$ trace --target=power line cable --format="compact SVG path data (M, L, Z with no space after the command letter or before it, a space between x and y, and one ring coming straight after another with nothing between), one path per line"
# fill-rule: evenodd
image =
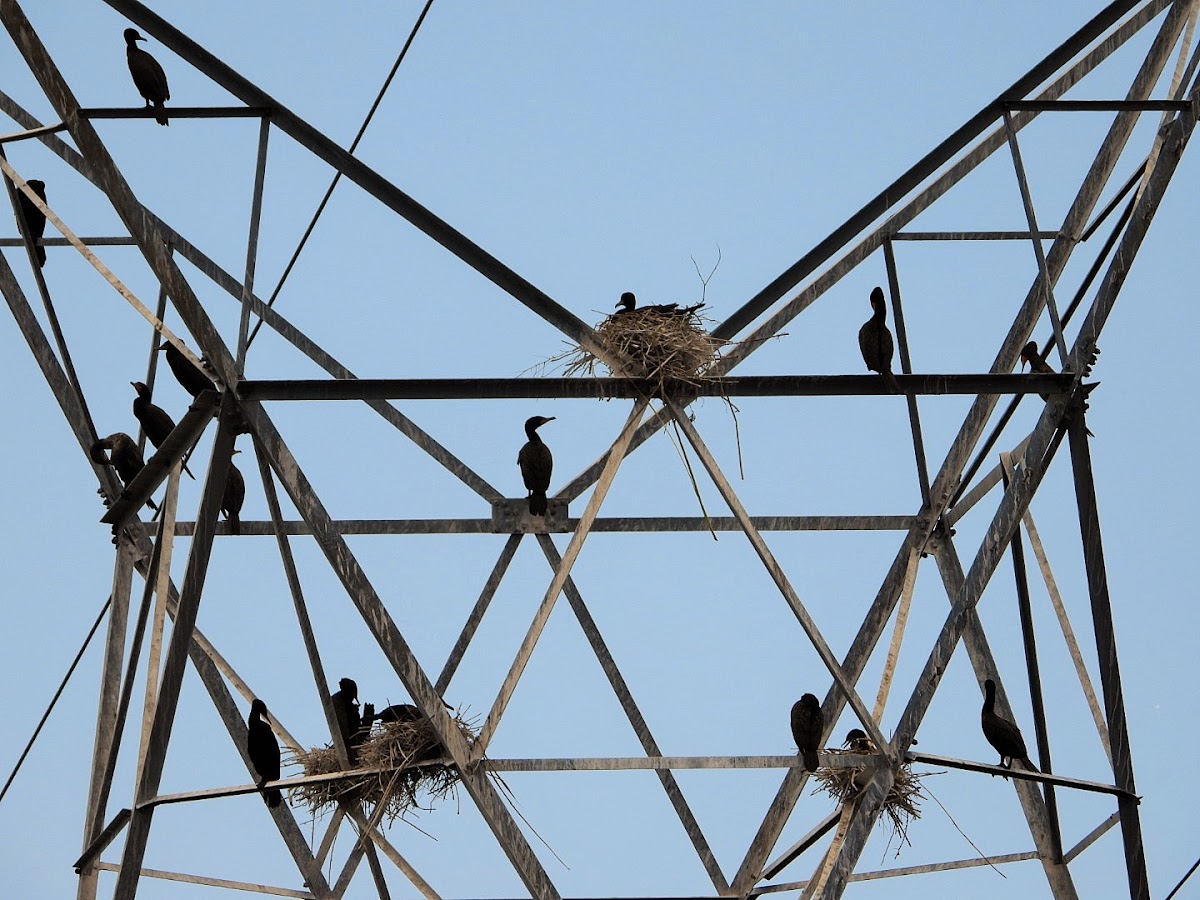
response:
M407 39L349 149L349 153L354 153L415 38L434 0L427 0ZM342 176L339 170L333 178L276 286L266 304L268 308L272 307L298 259ZM263 323L260 318L247 340L247 351L253 342Z

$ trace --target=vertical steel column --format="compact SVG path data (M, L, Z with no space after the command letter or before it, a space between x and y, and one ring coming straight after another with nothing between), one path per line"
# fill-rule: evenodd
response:
M1136 793L1111 608L1091 461L1081 400L1077 400L1075 408L1068 425L1069 444L1075 482L1078 511L1103 693L1111 747L1115 784L1129 793L1118 797L1131 900L1149 900L1150 895L1137 800L1131 799Z

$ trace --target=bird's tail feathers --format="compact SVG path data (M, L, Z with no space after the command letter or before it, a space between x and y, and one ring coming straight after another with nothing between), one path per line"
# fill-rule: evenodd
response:
M165 105L160 101L154 102L155 115L155 119L158 124L165 126L169 126L169 120L165 112Z
M532 515L545 516L548 508L548 500L545 491L534 491L530 492L529 501L529 510Z
M1032 772L1040 772L1037 766L1035 766L1029 758L1026 756L1020 758L1020 762L1022 763L1023 767Z
M240 519L238 513L229 513L227 516L227 521L231 534L238 535L240 534Z
M885 370L881 374L889 392L896 394L902 393L902 390L898 382L893 373L889 370Z
M819 766L819 758L816 749L807 749L803 751L803 758L805 769L811 772L815 772Z

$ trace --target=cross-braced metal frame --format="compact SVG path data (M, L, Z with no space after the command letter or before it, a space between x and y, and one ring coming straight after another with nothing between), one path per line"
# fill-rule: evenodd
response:
M361 380L256 295L253 284L269 134L291 138L596 356L607 356L591 327L135 0L105 1L245 104L233 109L169 109L170 116L253 116L262 120L245 274L235 278L138 201L90 121L150 112L83 109L15 0L0 0L2 22L61 120L44 126L5 94L0 108L25 131L2 140L37 139L103 191L129 236L82 240L41 201L0 154L15 209L18 190L44 210L61 237L43 243L74 246L153 327L154 337L187 349L162 323L169 301L214 374L220 393L202 393L171 437L123 492L111 471L88 457L96 432L23 225L20 245L26 246L53 336L48 338L5 257L0 254L0 289L112 506L106 517L118 538L78 895L96 896L99 870L116 871L116 898L133 898L144 875L257 891L261 886L143 868L147 841L157 806L250 792L249 785L162 796L160 786L186 665L191 662L240 752L246 729L233 695L254 693L196 626L213 539L235 437L249 431L271 519L241 524L242 535L275 535L323 711L344 767L349 768L289 537L311 534L414 703L429 717L472 802L533 897L558 897L560 893L488 776L495 771L654 770L718 897L747 897L778 890L802 890L805 897L838 897L852 881L980 865L980 859L867 873L855 869L901 761L921 761L997 774L997 768L914 752L912 744L953 652L962 642L978 680L1002 681L975 605L1006 554L1017 576L1041 774L1012 772L1034 848L989 863L1038 859L1055 898L1076 897L1069 864L1105 832L1120 825L1131 898L1149 895L1085 423L1086 376L1103 328L1195 125L1200 98L1192 40L1197 0L1113 2L1020 80L713 330L718 338L744 337L719 359L709 380L648 401L649 385L636 379ZM828 734L847 704L880 749L869 787L788 850L776 846L809 778L796 757L665 757L571 574L590 533L711 529L743 532L833 680L822 705ZM735 376L736 367L861 263L880 253L886 266L922 505L913 515L756 517L746 509L685 409L698 396L869 395L887 390L875 376ZM265 401L362 401L477 494L492 514L474 519L334 521L264 407ZM389 400L628 397L633 409L609 448L555 495L545 524L537 524ZM914 375L905 335L897 241L1030 240L1038 272L986 374ZM646 754L617 758L491 759L486 752L560 595L565 596ZM345 538L366 534L510 534L452 651L436 676L417 659ZM896 555L844 658L836 657L763 532L842 529L894 530L900 537ZM553 575L475 743L464 740L441 701L521 543L532 533ZM1109 785L1052 774L1027 583L1026 542L1047 586L1114 777ZM600 510L625 458L669 422L677 426L730 510L728 518L601 518ZM386 857L424 897L438 897L436 873L417 873L360 805L346 802L314 849L284 804L270 813L308 888L284 895L340 898L365 858L381 897L388 897L380 856ZM1030 503L1065 438L1074 478L1101 685L1098 699L1030 511ZM1043 231L1024 170L1019 133L1037 117L1066 110L1109 114L1112 122L1059 227ZM783 780L735 872L723 871L673 773L690 768L779 768ZM991 155L1009 151L1029 229L1016 232L913 232L908 225ZM880 727L918 566L928 556L936 563L950 609L890 739ZM248 381L243 378L251 322L259 319L333 376L327 381ZM1123 98L1074 102L1063 95L1152 22L1158 29ZM946 392L975 398L938 469L929 469L916 399ZM109 797L137 671L147 665L133 802L113 815ZM89 244L135 243L162 287L155 311L144 305L88 249ZM1063 844L1055 796L1076 789L1112 795L1116 810L1074 846ZM193 522L177 521L178 463L214 419L216 433L202 496ZM221 336L175 259L177 253L242 305L236 340ZM1045 313L1062 375L1013 375L1019 354ZM1003 491L980 543L964 567L953 528L996 488ZM1105 227L1108 235L1065 307L1060 279L1081 243ZM1117 171L1139 117L1161 115L1161 124L1135 173ZM863 673L895 613L896 622L875 707L861 694ZM333 885L322 872L334 837L346 818L362 833ZM1050 398L1030 434L1007 434L1012 408L1030 392ZM806 881L764 885L833 831ZM185 574L178 588L169 577L173 538L191 537ZM160 522L144 523L136 511L166 481ZM128 646L134 572L145 584ZM301 514L299 522L282 519L279 486ZM592 489L580 518L566 518L566 506ZM999 441L1011 448L990 471L983 466ZM119 865L100 860L123 834ZM275 730L292 749L301 745L276 721ZM549 533L571 535L561 553ZM78 151L54 135L66 130ZM174 624L163 648L165 618Z

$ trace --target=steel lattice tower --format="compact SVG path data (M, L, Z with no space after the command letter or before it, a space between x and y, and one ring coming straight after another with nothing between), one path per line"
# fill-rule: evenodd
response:
M15 0L0 0L3 24L57 114L58 123L39 123L13 98L0 93L3 112L25 130L3 141L37 140L103 192L162 290L157 312L142 303L96 258L88 259L163 340L198 349L220 389L199 396L170 438L124 491L110 469L87 455L98 435L55 319L53 300L35 262L31 269L55 333L48 336L6 257L0 255L0 290L108 499L117 547L78 896L97 896L100 870L117 870L115 897L136 896L156 809L250 792L245 785L168 795L160 790L189 664L240 751L245 745L245 714L235 701L255 695L228 658L197 629L214 536L230 534L218 514L236 440L254 447L247 482L264 494L271 518L243 523L240 541L274 535L325 720L342 755L345 751L325 690L330 682L292 548L298 536L311 536L400 683L433 724L460 775L463 792L532 896L561 896L545 859L520 827L492 774L652 770L718 897L746 897L789 888L807 897L836 897L865 876L859 860L902 761L999 774L998 768L919 751L913 742L960 643L978 680L1004 684L977 606L1001 564L1014 568L1034 716L1023 729L1046 774L1015 772L1011 782L1028 825L1031 850L999 862L1038 861L1054 898L1077 897L1070 864L1107 830L1120 828L1131 898L1150 897L1086 428L1087 379L1101 334L1197 121L1200 85L1191 37L1197 1L1137 0L1112 4L712 331L732 344L705 381L648 401L649 383L628 378L360 379L254 293L253 274L269 133L285 137L455 255L578 345L605 359L592 327L135 0L105 2L244 104L230 109L170 108L172 117L251 117L262 123L245 277L230 275L138 199L91 122L100 118L146 117L142 110L83 109ZM830 680L823 702L827 744L846 709L879 746L873 779L860 796L819 820L790 848L780 838L802 801L808 776L795 756L665 756L572 571L591 533L701 531L710 528L743 534ZM737 375L736 367L862 264L883 260L922 506L910 515L761 516L746 508L687 409L699 397L846 397L886 393L876 376ZM476 494L484 514L475 518L336 520L282 435L272 403L362 402ZM525 399L614 400L631 404L626 423L587 467L552 496L550 514L540 523L409 418L396 402ZM1031 244L1038 269L985 373L915 374L910 363L896 245L910 240L945 249L967 240ZM645 754L519 759L485 756L560 596L566 600ZM347 538L369 533L399 542L430 534L492 534L504 544L447 660L421 658ZM894 531L894 557L847 650L839 656L798 589L798 573L768 545L764 532ZM454 727L441 698L475 640L520 544L536 542L551 571L516 654L491 660L500 688L472 745ZM1100 782L1073 777L1070 758L1047 765L1049 743L1027 576L1028 547L1056 607L1112 777ZM416 871L366 809L347 802L315 842L307 837L286 803L270 815L308 890L294 896L339 897L365 858L384 898L383 867L389 860L422 896L439 897L437 872ZM728 508L728 515L692 518L599 516L624 462L667 425L677 430ZM1029 507L1062 448L1074 487L1088 588L1097 665L1088 671ZM1107 117L1108 129L1080 179L1062 223L1040 220L1022 156L1021 131L1035 121L1069 112ZM780 783L734 870L722 866L675 773L689 769L778 770ZM909 225L995 154L1009 159L1027 227L1021 231L917 231ZM914 680L905 684L896 663L919 569L939 581L949 607ZM246 379L244 373L250 329L259 321L331 376L327 379ZM1122 96L1103 100L1065 100L1064 95L1145 28L1155 31ZM944 458L929 466L917 398L956 394L972 401ZM205 432L215 432L203 489L191 523L178 507L179 463ZM1102 795L1112 807L1092 831L1072 843L1060 828L1059 806L1078 791ZM197 278L241 304L237 334L222 333L198 296ZM354 842L333 885L323 872L330 841L348 819L372 838ZM1055 375L1015 373L1021 349L1041 324ZM111 797L118 752L137 758L135 795L128 808ZM140 666L155 685L140 721L129 705ZM1015 431L1013 408L1048 397L1031 431ZM182 581L170 578L171 547L176 536L191 538ZM86 257L87 245L49 204L52 226ZM161 518L143 522L137 511L166 482ZM1132 142L1137 122L1148 115L1161 125L1144 147ZM35 194L5 158L11 200ZM889 734L881 717L890 690L905 704ZM868 665L882 658L875 706L864 694ZM965 859L916 868L923 875L980 864ZM130 600L136 580L144 584L140 608ZM163 324L169 308L187 335ZM300 518L286 520L281 491ZM567 507L588 494L576 519ZM562 551L550 536L569 535ZM277 723L286 745L299 744Z

